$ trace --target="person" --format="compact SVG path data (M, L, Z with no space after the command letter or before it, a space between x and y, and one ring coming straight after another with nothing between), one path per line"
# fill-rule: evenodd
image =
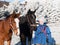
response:
M34 44L39 45L47 45L47 41L46 40L49 39L48 41L50 41L50 39L51 35L49 35L50 33L51 34L50 30L48 26L45 24L44 25L45 20L44 17L40 17L42 18L39 18L38 22L39 20L39 23L35 32L35 34L32 38L32 45ZM48 35L50 36L49 38Z

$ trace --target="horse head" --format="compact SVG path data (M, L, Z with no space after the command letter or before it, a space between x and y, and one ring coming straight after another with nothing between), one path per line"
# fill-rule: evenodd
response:
M35 24L36 17L35 14L36 10L34 11L32 11L29 9L26 16L27 16L27 17L29 20L30 24ZM30 18L28 18L28 17L29 17Z
M13 25L10 26L12 27L14 34L17 34L18 35L20 34L20 31L19 31L19 15L20 15L20 13L16 14L14 10L13 14L11 14L11 16L14 19L12 22ZM14 21L14 22L13 21Z

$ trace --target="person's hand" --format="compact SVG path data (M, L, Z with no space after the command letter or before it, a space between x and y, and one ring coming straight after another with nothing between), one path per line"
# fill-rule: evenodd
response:
M35 31L33 31L32 38L36 37L35 36Z
M29 26L37 26L37 24L32 24Z

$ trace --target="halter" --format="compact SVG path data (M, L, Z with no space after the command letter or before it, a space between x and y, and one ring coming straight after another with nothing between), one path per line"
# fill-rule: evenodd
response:
M11 26L13 30L15 30L19 29L19 27L15 28L14 27L11 22L10 25Z
M20 28L18 27L14 28L13 24L11 23L15 23L11 21L11 18L9 23L13 30L16 30Z

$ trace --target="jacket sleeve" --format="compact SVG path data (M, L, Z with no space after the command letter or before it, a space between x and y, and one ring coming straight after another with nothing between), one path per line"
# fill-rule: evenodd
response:
M36 34L39 34L41 31L38 25L36 32Z
M49 27L46 27L46 32L47 36L52 34L51 33L51 32Z

